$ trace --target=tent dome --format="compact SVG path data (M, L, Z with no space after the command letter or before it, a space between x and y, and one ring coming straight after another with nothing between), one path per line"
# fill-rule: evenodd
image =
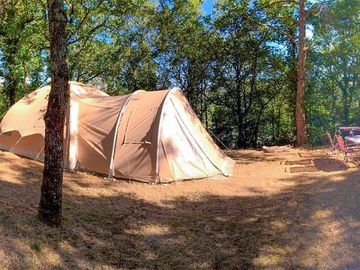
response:
M64 166L70 169L80 169L108 175L113 177L137 180L147 182L169 182L178 180L209 177L220 174L231 175L234 162L222 153L204 128L184 96L178 89L157 91L137 91L129 95L121 96L108 96L103 92L87 85L75 82L70 82L70 102L65 124L64 157ZM8 151L40 161L44 160L44 136L45 126L43 117L47 107L47 97L51 87L47 86L31 93L16 103L5 115L0 125L0 149Z

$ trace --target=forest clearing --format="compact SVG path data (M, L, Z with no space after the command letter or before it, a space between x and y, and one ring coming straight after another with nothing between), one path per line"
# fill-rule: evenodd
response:
M360 186L360 173L358 169L345 166L341 161L327 158L324 150L291 150L285 153L268 153L253 150L231 151L230 155L237 160L233 177L188 181L164 185L152 185L119 180L111 181L81 172L64 174L64 220L61 228L48 227L39 221L36 217L41 181L42 163L22 158L10 153L0 152L1 167L0 172L0 268L15 269L182 269L360 269L360 214L358 210ZM285 165L286 161L297 162L305 158L313 160L319 171L307 173L290 173L288 167L298 165Z
M0 0L0 270L25 269L202 269L360 270L360 0Z

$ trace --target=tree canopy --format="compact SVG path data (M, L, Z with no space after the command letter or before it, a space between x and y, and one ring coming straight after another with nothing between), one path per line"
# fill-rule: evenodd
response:
M294 143L296 139L295 110L299 49L299 1L281 0L219 0L214 2L213 10L204 13L202 0L99 0L68 0L66 4L68 61L71 79L91 84L113 95L129 93L139 89L154 90L177 86L181 87L205 126L221 146L241 148L280 144ZM307 144L319 144L323 142L323 135L326 130L331 131L338 125L359 125L360 113L359 89L360 73L360 2L356 0L339 0L313 1L307 0L304 5L307 12L306 25L306 78L304 108ZM18 99L42 85L49 84L49 37L46 30L47 11L45 1L13 0L0 0L0 80L1 84L0 109L2 113Z

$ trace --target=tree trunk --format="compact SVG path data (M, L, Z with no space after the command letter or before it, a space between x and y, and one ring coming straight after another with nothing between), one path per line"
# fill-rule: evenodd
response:
M11 70L11 72L8 77L6 77L7 80L5 86L6 90L5 90L7 95L8 101L8 105L9 109L12 105L14 105L16 101L16 93L17 83L16 79L14 75Z
M40 220L50 225L60 225L62 216L62 191L63 169L63 151L64 129L64 124L69 96L69 73L66 59L67 55L65 30L66 26L66 14L64 8L64 0L47 0L48 9L50 40L50 60L51 82L51 90L49 96L47 111L45 115L45 157L41 195L38 212Z
M295 115L296 121L296 138L297 146L300 147L304 146L306 141L305 128L304 102L305 86L305 74L306 52L305 40L306 30L306 21L305 4L305 0L300 0L299 5L299 33L298 56L298 70L297 89L295 109L296 109Z
M292 107L291 108L293 116L292 121L293 119L293 126L296 126L296 104L297 82L298 77L297 79L298 73L297 75L298 66L297 68L298 57L297 50L298 45L296 41L295 29L290 28L289 33L289 54L288 58L289 66L289 72L288 76L289 80L289 85L290 95L288 96L289 100L290 103ZM293 132L294 137L296 137L296 127ZM292 140L291 138L290 143Z
M16 100L16 94L19 76L15 74L17 73L15 68L16 64L16 58L18 51L19 43L19 39L17 38L6 38L4 42L5 44L4 48L5 60L5 66L7 67L7 71L5 74L5 81L4 85L5 89L5 92L7 96L8 103L8 107L10 107L15 104Z
M237 124L238 132L237 141L236 145L238 149L241 148L243 148L245 144L243 137L243 131L244 133L243 126L243 118L242 107L241 88L240 81L241 80L237 79L236 86L236 100L237 122L238 120ZM241 75L236 75L238 79L238 77ZM237 74L239 74L238 71Z

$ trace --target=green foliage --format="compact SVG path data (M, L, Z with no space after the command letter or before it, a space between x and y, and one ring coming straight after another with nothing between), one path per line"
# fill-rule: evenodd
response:
M30 244L30 246L31 250L37 253L40 253L42 248L41 249L41 245L40 241L36 240L34 242L33 240Z
M41 85L46 67L46 58L44 54L45 39L44 34L46 27L46 23L44 19L44 11L43 6L40 1L18 0L2 0L0 11L0 76L4 82L3 92L8 93L16 89L15 97L21 97L25 94ZM5 100L3 103L7 104L5 108L8 104L9 100Z
M113 95L128 93L140 89L154 90L180 86L207 129L229 147L256 147L263 144L282 144L293 143L295 138L294 110L297 70L297 1L245 0L217 0L211 15L204 15L201 9L202 1L196 0L71 0L66 3L68 22L68 48L71 79L93 84ZM360 42L359 34L360 18L360 2L356 0L330 0L313 4L313 11L308 19L309 32L308 43L306 106L307 131L309 144L321 144L324 131L333 131L338 125L359 125L360 106L359 102ZM4 111L9 105L8 87L15 83L17 99L41 85L48 83L48 44L45 1L9 0L0 0L2 4L0 11L0 78L4 85L0 95L0 110Z
M355 125L360 125L360 91L359 87L360 65L360 39L358 34L360 30L360 1L348 0L350 1L330 1L322 15L311 19L315 28L314 33L314 43L310 54L309 69L308 75L311 81L308 86L307 105L307 111L309 119L308 124L310 132L310 143L320 143L322 134L325 130L332 131L338 126Z

